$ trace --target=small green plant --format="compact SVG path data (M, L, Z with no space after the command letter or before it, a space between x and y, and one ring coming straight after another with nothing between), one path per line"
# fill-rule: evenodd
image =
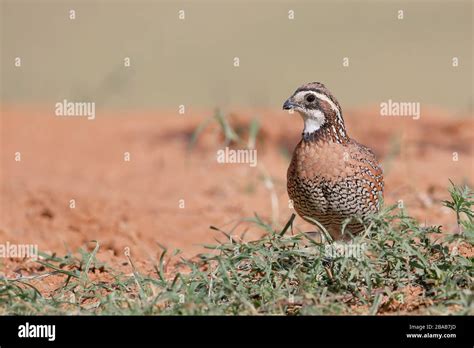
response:
M455 212L458 226L458 230L459 234L462 234L462 226L467 227L467 230L472 232L472 227L474 215L472 208L474 204L474 194L471 190L467 185L461 186L463 187L457 186L450 180L451 186L449 189L451 200L447 200L443 201L443 204Z
M188 147L189 150L192 150L203 131L213 122L217 122L219 126L219 130L222 134L224 138L224 147L232 144L243 149L252 150L256 150L258 135L260 128L260 124L257 118L252 118L249 124L247 132L247 140L244 139L243 134L245 130L241 127L233 127L229 121L227 116L218 109L216 109L215 113L204 121L196 128L191 137ZM279 219L278 197L276 192L273 178L270 176L263 163L259 162L257 164L258 173L260 174L258 178L263 182L264 186L270 193L270 198L272 214L272 224L276 226Z
M249 131L248 144L245 144L239 132L234 129L230 124L228 119L224 113L220 109L216 109L213 115L204 120L194 131L188 144L188 148L189 150L193 149L199 137L206 128L213 122L217 122L220 130L224 137L224 146L228 146L228 145L233 143L237 143L241 145L248 145L248 148L252 148L255 146L256 138L258 134L259 124L257 119L252 120L249 127Z

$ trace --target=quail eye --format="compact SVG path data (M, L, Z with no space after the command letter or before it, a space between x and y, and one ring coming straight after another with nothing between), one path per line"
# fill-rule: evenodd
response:
M316 99L315 95L311 94L307 94L305 97L306 101L308 102L312 102Z

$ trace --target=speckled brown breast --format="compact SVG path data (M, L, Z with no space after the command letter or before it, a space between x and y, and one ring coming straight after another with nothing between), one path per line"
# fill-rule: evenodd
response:
M335 239L341 239L341 224L347 217L358 216L364 219L368 214L378 212L379 198L383 193L383 180L382 171L373 153L366 147L351 139L344 143L332 142L325 139L308 140L302 139L295 149L287 175L287 187L289 196L298 214L303 218L311 222L308 217L316 220L322 224ZM352 219L345 229L354 234L360 233L364 226Z

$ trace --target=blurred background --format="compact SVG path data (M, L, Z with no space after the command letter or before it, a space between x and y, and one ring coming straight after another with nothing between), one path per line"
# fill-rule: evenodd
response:
M285 98L298 86L309 81L324 81L346 108L382 102L386 99L412 101L448 108L454 111L466 111L472 109L472 1L244 1L113 1L109 0L63 1L1 0L2 101L10 103L31 102L51 103L64 99L94 100L99 108L149 108L166 107L174 109L181 104L194 108L212 108L218 106L280 107ZM14 67L14 57L22 57L22 69ZM124 68L124 57L130 57L131 67ZM458 57L459 66L453 69L452 58ZM342 66L344 57L349 58L349 67ZM233 66L235 56L239 58L239 68ZM75 20L70 20L70 10L75 10Z

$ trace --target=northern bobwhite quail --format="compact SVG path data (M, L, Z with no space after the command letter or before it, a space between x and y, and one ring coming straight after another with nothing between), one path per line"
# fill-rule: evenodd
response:
M384 186L382 170L375 156L370 149L352 139L347 135L340 105L334 97L322 83L312 82L299 87L283 105L283 109L297 111L304 119L304 129L301 140L296 147L287 174L287 187L289 196L298 214L307 221L313 223L309 218L316 220L323 225L334 239L346 239L363 231L364 227L357 218L350 220L342 235L341 227L345 220L354 216L365 220L369 214L378 211Z

